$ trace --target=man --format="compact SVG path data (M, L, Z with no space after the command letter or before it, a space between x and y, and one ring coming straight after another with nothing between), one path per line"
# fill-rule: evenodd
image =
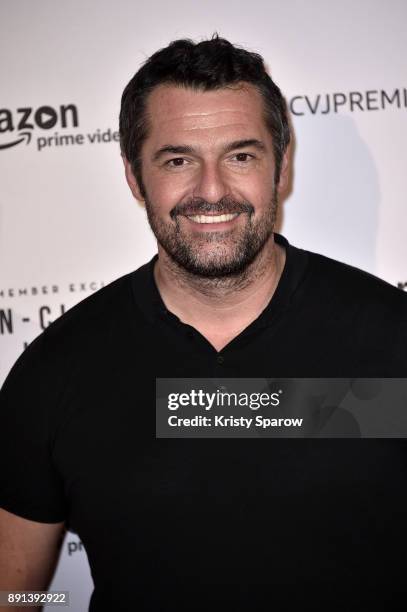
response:
M30 345L9 376L2 393L1 531L6 550L1 561L3 589L43 589L48 585L60 536L65 524L80 535L88 555L95 586L89 610L280 610L322 604L330 611L340 601L349 611L373 601L391 603L406 590L404 579L406 556L406 447L404 441L304 439L159 439L155 432L155 377L406 377L406 294L363 272L290 245L284 237L273 233L278 197L287 184L289 129L282 94L266 73L261 58L217 37L197 44L182 39L151 56L124 90L120 119L121 145L127 180L134 196L145 203L148 219L158 243L158 254L146 265L106 287L66 313Z

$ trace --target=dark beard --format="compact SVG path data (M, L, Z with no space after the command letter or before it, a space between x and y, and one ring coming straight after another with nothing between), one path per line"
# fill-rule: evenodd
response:
M275 189L270 205L260 219L253 223L254 206L246 202L241 203L229 198L223 198L216 203L212 204L200 199L193 199L181 205L175 206L170 215L174 222L165 223L156 215L154 205L146 196L145 203L149 224L158 242L174 262L191 274L204 278L221 278L237 276L241 275L256 258L262 250L272 234L276 218L277 206L277 193ZM202 232L197 238L192 238L181 230L179 219L179 215L202 214L206 212L224 214L238 212L248 217L248 221L242 230L233 232ZM201 248L211 243L213 247L208 256L200 256Z

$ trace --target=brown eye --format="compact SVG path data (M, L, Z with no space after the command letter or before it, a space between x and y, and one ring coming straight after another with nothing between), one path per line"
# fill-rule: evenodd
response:
M182 158L174 158L174 159L167 161L168 165L171 165L177 167L184 165L185 160Z
M235 157L237 162L245 162L249 161L252 157L252 156L246 153L237 153Z

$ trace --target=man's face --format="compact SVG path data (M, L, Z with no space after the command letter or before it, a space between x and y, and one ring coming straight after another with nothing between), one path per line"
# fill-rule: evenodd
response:
M151 93L146 105L150 130L141 150L143 190L134 177L129 164L125 159L127 180L136 198L145 201L149 222L161 248L182 267L192 273L204 277L225 277L242 272L255 258L269 240L274 226L277 201L277 189L274 184L274 160L272 139L263 117L263 101L258 91L248 83L243 86L204 92L168 85L159 86ZM285 181L287 160L284 159L280 185Z

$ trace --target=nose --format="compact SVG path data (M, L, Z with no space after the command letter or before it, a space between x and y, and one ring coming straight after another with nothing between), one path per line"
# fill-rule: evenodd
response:
M201 198L208 202L213 203L217 202L229 194L229 188L221 169L217 163L206 163L201 166L199 173L196 178L196 182L193 193L193 196L197 198Z

